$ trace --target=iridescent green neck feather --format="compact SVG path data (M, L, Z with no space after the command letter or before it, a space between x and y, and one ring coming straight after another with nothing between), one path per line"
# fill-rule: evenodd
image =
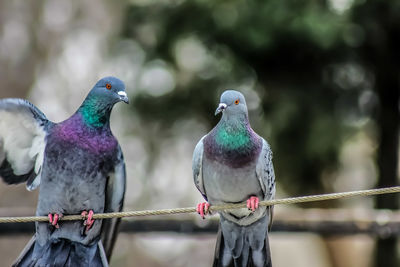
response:
M217 144L230 150L238 149L246 146L251 143L250 134L246 124L230 124L222 122L216 130L215 140Z
M87 126L95 127L96 128L100 128L105 126L109 124L109 120L112 107L105 106L100 104L101 102L102 101L98 101L95 97L90 97L85 100L82 105L79 109L78 112L81 114L84 121Z

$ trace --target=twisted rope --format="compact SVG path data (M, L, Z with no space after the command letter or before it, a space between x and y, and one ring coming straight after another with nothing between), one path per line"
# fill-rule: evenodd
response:
M262 201L259 202L259 206L268 206L282 204L291 204L309 202L330 200L344 198L359 196L368 196L395 193L400 193L400 186L394 186L396 187L391 187L375 189L325 194L315 195L287 198ZM94 214L93 219L104 219L128 217L149 216L178 214L191 213L196 212L196 207L188 207L186 208L163 209L157 210L129 211L123 212L102 213ZM26 217L0 217L0 223L32 222L46 222L49 220L47 216L28 216ZM210 206L210 211L213 212L228 210L232 209L247 208L246 203L240 203L238 204L227 204ZM87 218L87 216L77 215L68 215L61 218L62 221L83 220Z

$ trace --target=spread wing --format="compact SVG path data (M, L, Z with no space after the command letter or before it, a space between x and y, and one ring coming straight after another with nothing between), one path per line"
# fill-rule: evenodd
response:
M118 158L113 171L109 176L107 184L106 193L105 212L117 212L122 211L126 185L126 173L125 164L121 147L118 150ZM111 219L107 219L103 220L102 226L101 237L102 241L108 260L110 259L115 242L118 234L118 230L121 218L115 218Z
M273 165L272 160L272 152L268 143L263 139L263 146L256 167L256 174L258 178L262 188L264 195L264 200L269 200L275 198L275 177ZM269 210L270 221L269 226L271 228L273 213L273 206L271 206Z
M21 99L4 99L0 101L0 176L7 184L16 184L26 182L26 186L28 190L32 190L38 187L40 183L40 178L44 154L44 150L46 145L46 136L48 127L52 124L41 111L28 101Z
M194 182L197 188L201 193L206 200L207 200L207 198L203 182L202 171L203 152L204 148L203 144L203 140L205 136L203 136L198 143L195 148L193 154L192 162L192 166Z

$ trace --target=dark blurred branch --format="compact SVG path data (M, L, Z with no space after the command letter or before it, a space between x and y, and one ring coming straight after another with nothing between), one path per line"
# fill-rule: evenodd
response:
M325 236L364 234L374 235L385 239L400 235L400 212L392 212L384 210L366 211L361 211L343 210L337 209L333 210L313 209L294 209L277 215L273 223L272 232L305 232L316 233ZM212 234L217 232L218 228L218 219L215 217L203 221L195 219L191 216L185 216L185 219L126 219L122 221L121 228L121 232L133 234L140 233L163 232L167 232L183 234ZM34 230L34 223L14 223L12 224L0 224L0 235L10 235L33 234Z

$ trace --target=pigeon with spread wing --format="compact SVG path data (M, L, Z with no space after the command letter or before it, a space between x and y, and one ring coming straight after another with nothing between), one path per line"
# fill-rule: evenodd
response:
M59 123L50 122L43 113L28 101L20 99L0 99L0 177L8 184L26 183L28 191L40 187L36 216L48 216L50 223L36 222L36 232L15 263L15 266L107 266L115 240L120 219L92 220L93 213L122 211L126 180L125 165L121 149L110 128L110 114L115 103L122 102L128 103L124 82L114 77L105 77L97 82L77 111L68 119ZM59 221L62 215L81 214L87 216L86 221Z

